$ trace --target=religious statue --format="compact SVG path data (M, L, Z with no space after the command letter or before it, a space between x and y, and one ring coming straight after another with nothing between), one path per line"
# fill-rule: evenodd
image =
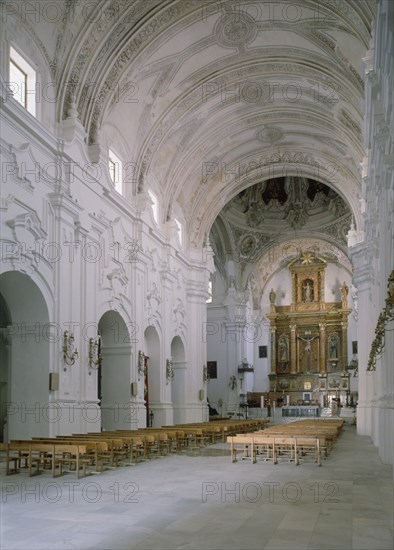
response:
M330 343L329 354L330 359L337 359L338 357L338 345L337 338L334 336L333 335L330 339Z
M304 296L304 302L312 302L313 300L313 286L311 282L309 281L308 280L304 286L303 284Z
M307 333L306 334L305 338L300 336L297 338L305 342L306 342L305 350L306 354L305 361L306 359L306 372L310 372L311 370L311 344L312 340L319 338L319 336L312 336Z
M341 287L341 296L342 300L346 300L348 295L349 288L346 284L346 282L345 281Z
M269 294L269 299L271 304L275 304L276 294L273 288L271 288L271 290Z
M304 341L308 343L307 344L305 348L305 351L310 352L311 350L311 341L317 338L319 338L319 336L312 336L314 337L309 336L305 337L298 336L299 339Z
M288 345L286 337L282 337L279 341L279 361L282 362L287 362L288 360Z

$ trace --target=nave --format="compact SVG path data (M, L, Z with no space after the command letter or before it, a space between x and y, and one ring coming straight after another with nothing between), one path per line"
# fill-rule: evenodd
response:
M31 479L23 473L2 478L2 546L3 550L46 549L177 549L298 549L319 550L326 549L383 550L393 548L393 491L391 467L382 463L369 437L357 435L354 426L346 423L333 451L320 468L311 462L301 462L299 466L284 460L275 465L269 462L253 464L249 461L231 462L229 444L222 442L143 462L134 467L109 470L100 475L77 479L71 474L55 480L47 472ZM276 418L274 425L283 421ZM6 466L2 463L2 475Z

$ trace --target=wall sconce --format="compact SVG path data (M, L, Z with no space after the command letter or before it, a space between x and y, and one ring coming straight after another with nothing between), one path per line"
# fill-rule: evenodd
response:
M385 332L388 330L387 325L389 322L394 320L394 269L389 276L387 286L387 296L385 300L385 307L379 316L375 330L375 337L372 343L368 361L367 372L372 372L376 370L376 360L382 355L385 345Z
M238 377L240 381L241 389L242 389L243 382L245 377L245 372L254 372L254 368L252 364L249 364L246 358L244 358L244 359L238 366Z
M139 381L141 376L145 376L146 372L145 361L145 354L140 349L138 352L138 366L137 364L138 370L138 377Z
M234 375L230 377L229 386L232 389L230 390L234 390L237 386L237 379Z
M174 379L174 371L172 365L172 361L169 359L167 359L166 362L166 380L167 380L166 384L167 384Z
M203 367L203 381L204 383L208 383L210 381L210 377L209 373L208 368L205 364Z
M100 337L98 336L97 340L92 339L94 338L89 338L89 345L88 360L90 369L97 370L101 365L102 358L101 354L100 345ZM89 371L89 376L91 373Z
M70 366L74 365L76 360L78 357L78 351L74 347L74 334L69 335L68 331L65 331L63 338L63 349L62 347L63 354L63 358L66 365ZM65 366L64 371L67 370Z

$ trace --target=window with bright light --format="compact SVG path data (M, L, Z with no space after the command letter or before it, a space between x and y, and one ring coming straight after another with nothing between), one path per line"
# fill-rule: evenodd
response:
M158 201L157 197L152 191L148 190L148 193L152 203L151 205L155 222L158 223Z
M209 280L208 285L208 292L209 296L207 300L206 299L206 303L212 303L213 299L213 285L212 280Z
M109 164L108 166L109 170L109 174L112 181L114 183L115 189L118 193L123 194L123 173L122 162L118 156L111 150L109 150Z
M174 220L176 224L178 229L178 234L180 243L182 246L183 230L182 225L179 220L175 218Z
M15 100L19 102L27 111L34 116L36 115L36 73L32 66L13 48L11 46L10 51L9 78L9 86Z

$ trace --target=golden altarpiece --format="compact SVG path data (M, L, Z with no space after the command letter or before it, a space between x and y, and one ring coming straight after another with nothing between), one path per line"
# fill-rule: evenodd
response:
M270 396L288 405L313 404L327 407L331 402L340 399L344 402L349 394L349 375L347 371L348 359L347 351L348 327L348 317L351 312L347 303L348 288L344 282L341 288L341 302L329 302L325 300L325 272L327 265L326 261L312 253L307 252L288 263L291 276L292 302L287 306L279 306L275 304L276 294L273 288L270 293L270 313L266 316L270 319L271 351Z

